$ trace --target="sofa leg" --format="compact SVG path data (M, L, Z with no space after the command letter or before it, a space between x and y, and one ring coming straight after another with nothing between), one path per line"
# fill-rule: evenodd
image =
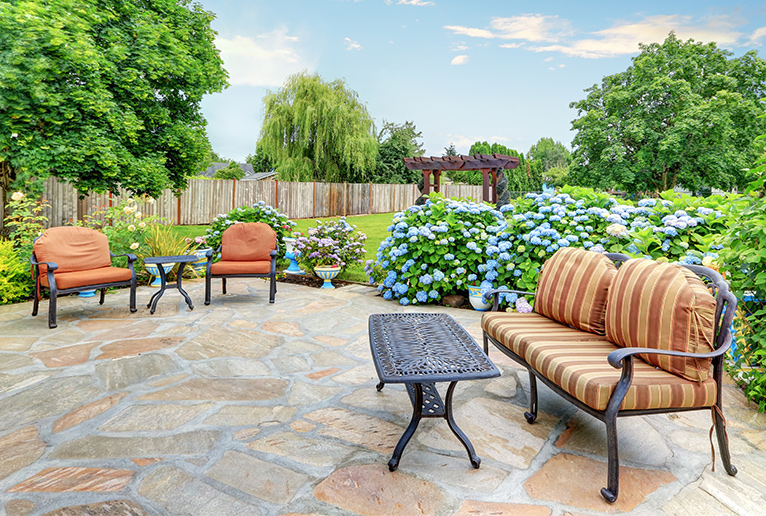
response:
M483 346L484 352L488 357L489 351L489 341L486 332L483 332Z
M619 467L618 444L616 421L616 414L611 415L607 412L605 419L607 437L608 459L608 470L607 487L601 489L601 494L607 502L613 503L617 500L619 491Z
M227 289L226 278L222 278L222 292L224 295L227 294Z
M101 290L100 288L100 295L99 304L102 305L103 305L105 300L105 296L106 288L102 288Z
M49 303L48 320L49 328L52 329L57 327L56 315L57 301L56 297L52 291L49 299Z
M731 464L731 458L728 441L728 437L726 433L726 423L721 410L717 405L712 408L714 424L716 432L722 462L727 473L732 476L737 475L737 468Z
M528 423L532 423L536 420L538 413L538 400L537 393L536 378L534 374L531 369L528 369L530 385L530 411L523 413Z

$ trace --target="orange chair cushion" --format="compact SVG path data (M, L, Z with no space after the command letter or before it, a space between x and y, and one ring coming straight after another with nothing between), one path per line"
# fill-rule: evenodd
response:
M545 262L540 275L535 296L534 311L561 323L589 332L601 335L605 333L604 315L606 308L608 291L617 273L617 268L607 257L601 254L576 248L565 247L559 250Z
M211 265L211 275L249 274L269 274L271 270L271 261L229 261L223 260Z
M79 227L54 227L46 230L34 243L34 252L38 262L54 262L59 266L55 274L79 271L86 271L111 266L108 239L104 234L89 228ZM47 266L41 264L40 272L43 277L47 271Z
M222 236L222 261L267 261L271 259L269 251L277 249L277 234L268 224L257 222L255 223L247 223L235 224L226 229Z
M109 283L128 282L133 278L130 270L126 268L114 267L109 266L85 271L59 272L58 270L54 272L56 285L59 290ZM49 287L47 275L41 275L40 281L43 286Z
M716 302L705 285L695 273L680 265L641 259L627 260L621 267L610 289L606 313L606 335L609 340L622 347L641 347L693 353L706 353L714 350L714 326ZM702 382L708 378L711 360L652 354L641 357L651 364L690 380Z

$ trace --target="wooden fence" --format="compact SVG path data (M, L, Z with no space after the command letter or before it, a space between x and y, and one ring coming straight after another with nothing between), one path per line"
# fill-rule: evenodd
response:
M415 184L398 184L294 182L263 181L207 180L190 180L188 188L177 197L172 190L165 190L161 196L152 202L141 202L138 209L145 215L156 215L179 225L209 224L218 214L227 213L234 208L252 205L260 201L275 207L291 219L295 219L396 212L403 210L414 204L420 193ZM72 186L53 178L46 179L44 198L52 206L44 211L50 226L59 226L88 217L101 218L100 212L106 207L117 205L127 192L100 194L91 194L82 199ZM441 185L441 192L448 197L481 199L482 187L467 185Z

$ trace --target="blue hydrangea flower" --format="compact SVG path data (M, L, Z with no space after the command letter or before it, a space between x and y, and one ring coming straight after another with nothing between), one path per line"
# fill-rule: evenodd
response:
M419 303L425 303L428 299L428 294L424 291L421 290L416 293L416 297Z
M431 275L427 274L420 276L419 280L421 284L426 285L430 285L433 281L433 279Z

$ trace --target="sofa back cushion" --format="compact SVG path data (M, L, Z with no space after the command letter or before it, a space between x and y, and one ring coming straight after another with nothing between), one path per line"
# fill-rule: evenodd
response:
M277 243L277 236L275 231L267 224L260 222L234 224L225 230L222 236L222 261L270 261L270 251L276 249Z
M559 322L587 332L603 335L605 331L604 317L608 292L613 280L617 273L617 269L610 259L599 253L568 247L560 249L546 261L541 271L536 291L534 311Z
M108 239L104 234L89 228L64 226L47 229L34 243L34 251L38 262L54 262L59 266L55 273L60 273L91 270L111 266ZM40 274L45 274L48 268L44 265L40 267Z
M696 353L706 353L714 350L714 327L716 302L705 285L695 273L680 265L641 259L627 260L620 268L609 293L606 314L606 335L609 340L622 347L640 347ZM689 380L704 381L708 377L711 360L651 354L640 356L651 364Z

